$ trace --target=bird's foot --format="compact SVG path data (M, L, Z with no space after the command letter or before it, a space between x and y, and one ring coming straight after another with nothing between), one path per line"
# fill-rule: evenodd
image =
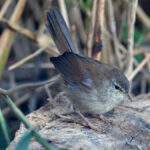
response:
M92 129L96 131L104 132L103 128L100 126L97 127L90 122L80 111L76 111L79 116L85 121L85 124L82 124L87 127L87 126Z
M98 117L99 119L106 123L108 123L112 125L114 125L114 122L113 121L108 119L103 116L104 115L99 114Z

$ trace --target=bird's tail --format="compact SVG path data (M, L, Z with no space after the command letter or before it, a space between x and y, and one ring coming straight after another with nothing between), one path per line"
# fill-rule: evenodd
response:
M69 30L59 9L57 8L52 8L47 14L48 25L47 23L46 26L48 29L57 47L61 54L62 54L67 51L70 52L71 52L75 53L76 49L75 51L75 46L74 46L72 38Z

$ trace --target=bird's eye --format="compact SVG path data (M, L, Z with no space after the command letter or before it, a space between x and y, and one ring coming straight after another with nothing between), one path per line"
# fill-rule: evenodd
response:
M115 89L118 89L116 90L120 89L120 87L116 85L115 84Z

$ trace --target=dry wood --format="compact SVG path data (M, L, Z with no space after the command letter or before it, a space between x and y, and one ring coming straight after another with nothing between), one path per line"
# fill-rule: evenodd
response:
M108 149L115 150L125 150L130 149L135 150L139 149L150 150L150 119L149 115L150 111L150 107L149 103L150 99L150 94L138 96L139 97L134 98L134 102L126 102L121 106L117 108L112 112L104 116L114 121L114 125L107 124L97 119L89 117L88 118L93 124L97 125L101 125L104 129L106 133L97 132L88 128L82 126L82 121L77 114L73 114L63 115L65 113L73 112L70 108L70 104L64 93L61 93L53 100L38 110L28 115L27 118L31 123L39 132L45 139L55 146L61 148L67 148L70 150L80 150L78 149L87 150L91 149L94 150L100 150L98 149L104 150ZM6 150L13 150L16 144L26 130L21 124L21 128L18 131L14 140ZM37 150L35 149L44 150L34 139L30 145L29 150Z

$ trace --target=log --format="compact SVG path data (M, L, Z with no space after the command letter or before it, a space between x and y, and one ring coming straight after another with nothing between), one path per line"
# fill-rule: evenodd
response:
M113 120L114 125L104 123L104 122L98 119L88 116L88 118L94 125L98 126L102 126L105 131L104 133L90 129L81 125L83 122L80 117L76 114L72 113L72 107L68 99L64 93L60 93L54 100L48 102L46 105L26 116L31 123L45 139L55 147L58 148L66 148L70 150L150 150L150 93L148 94L142 95L135 97L133 102L128 102L127 100L121 105L117 107L112 111L106 114L105 113L105 118ZM16 145L25 131L25 128L22 124L20 128L16 133L16 135L14 139L11 143L7 150L11 150L15 148ZM37 142L33 139L29 146L29 150L43 150L44 148Z

